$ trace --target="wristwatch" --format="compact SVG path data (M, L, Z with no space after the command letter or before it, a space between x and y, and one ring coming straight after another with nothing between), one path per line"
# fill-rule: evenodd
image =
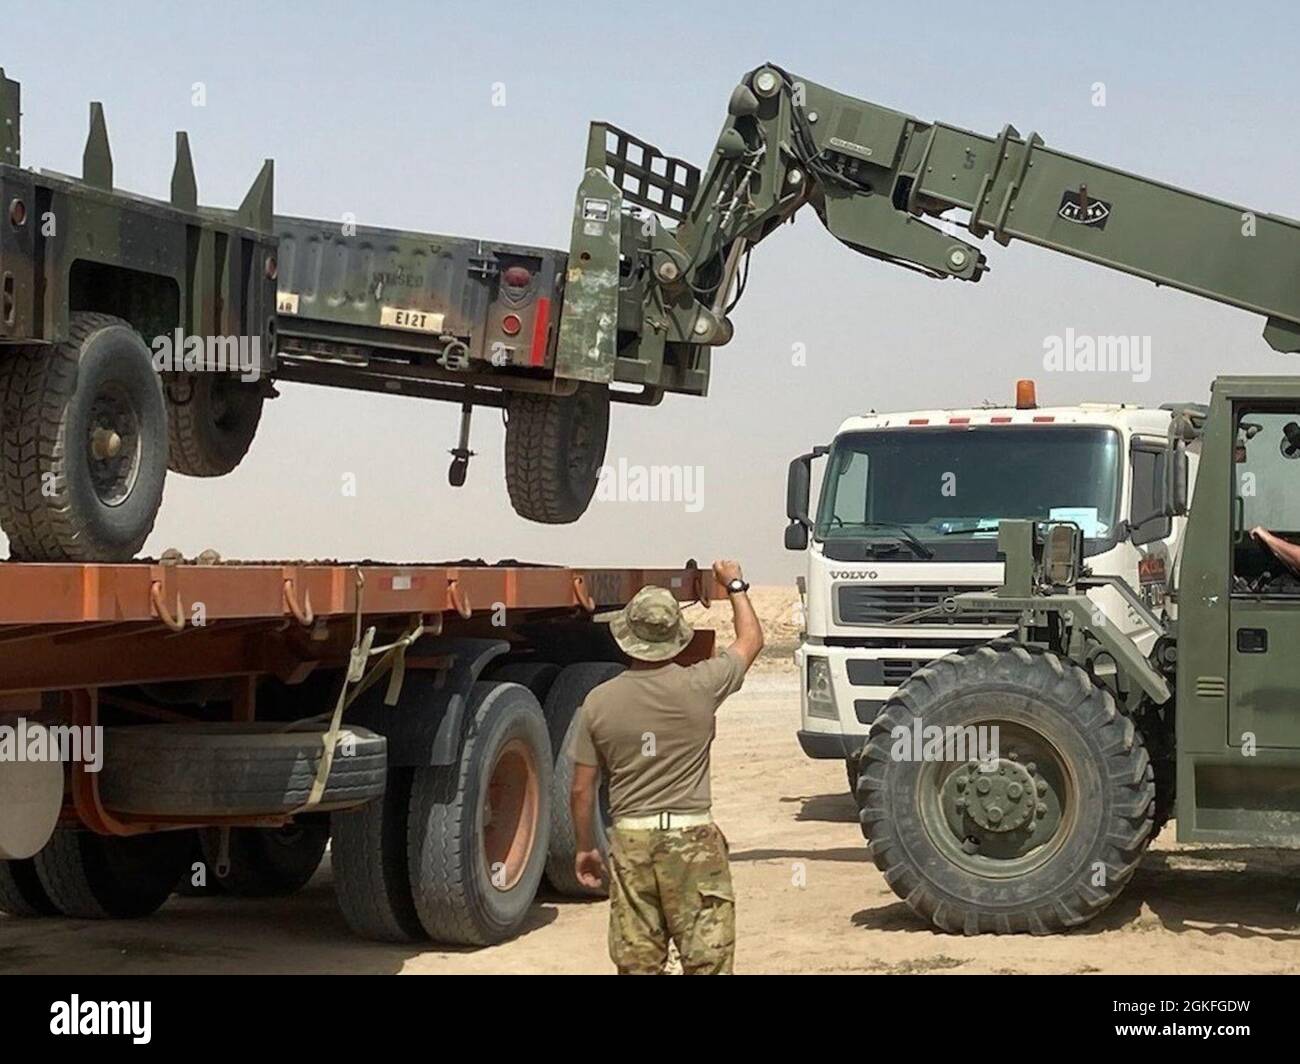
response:
M728 594L736 594L746 592L751 588L749 583L740 578L736 578L725 584Z

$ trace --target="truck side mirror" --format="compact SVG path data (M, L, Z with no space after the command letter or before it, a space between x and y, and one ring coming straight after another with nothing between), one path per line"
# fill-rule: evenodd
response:
M819 445L814 447L811 451L792 460L788 468L786 514L791 523L785 530L784 543L787 550L804 550L808 544L811 521L809 514L811 482L811 464L813 460L826 454L829 450L828 446Z
M787 518L805 528L810 525L808 511L810 503L811 454L805 454L791 461L788 468L786 512Z
M1189 511L1189 462L1186 449L1186 442L1181 439L1175 439L1166 453L1165 472L1165 516L1183 516Z

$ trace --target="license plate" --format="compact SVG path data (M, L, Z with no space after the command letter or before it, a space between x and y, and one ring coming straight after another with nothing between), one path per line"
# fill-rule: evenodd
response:
M381 325L431 333L439 333L443 331L444 314L385 306L381 308Z

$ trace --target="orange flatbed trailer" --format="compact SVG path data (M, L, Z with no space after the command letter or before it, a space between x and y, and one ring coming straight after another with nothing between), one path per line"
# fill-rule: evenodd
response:
M518 620L569 616L577 618L621 607L645 584L669 588L681 602L708 602L716 591L712 575L689 564L679 569L587 568L510 563L400 564L361 562L223 562L204 564L183 561L110 564L0 563L0 695L265 673L283 677L296 647L307 664L336 660L341 636L349 641L359 602L364 624L400 627L417 614L431 635L451 631L508 634ZM21 700L0 700L0 709L21 708Z
M170 552L160 561L102 564L0 563L0 752L42 729L97 745L98 767L65 751L56 759L0 757L0 911L15 917L57 914L80 918L143 916L165 903L181 879L197 889L208 875L220 894L290 893L312 876L329 843L338 904L352 930L368 939L478 945L502 941L523 926L543 875L560 893L590 894L576 879L568 749L585 695L620 672L626 661L598 616L623 606L645 584L668 588L681 603L706 603L722 593L709 570L569 567L517 563L225 562L208 555L189 562ZM713 654L713 632L701 629L677 661L684 664ZM597 802L598 845L604 846L604 806Z

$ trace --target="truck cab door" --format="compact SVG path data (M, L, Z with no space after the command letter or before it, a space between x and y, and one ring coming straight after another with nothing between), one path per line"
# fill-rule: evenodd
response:
M1300 404L1238 403L1234 407L1235 434L1232 541L1232 591L1230 604L1229 691L1229 747L1251 742L1259 748L1300 749L1300 597L1300 579L1249 533L1259 525L1292 542L1300 541Z

